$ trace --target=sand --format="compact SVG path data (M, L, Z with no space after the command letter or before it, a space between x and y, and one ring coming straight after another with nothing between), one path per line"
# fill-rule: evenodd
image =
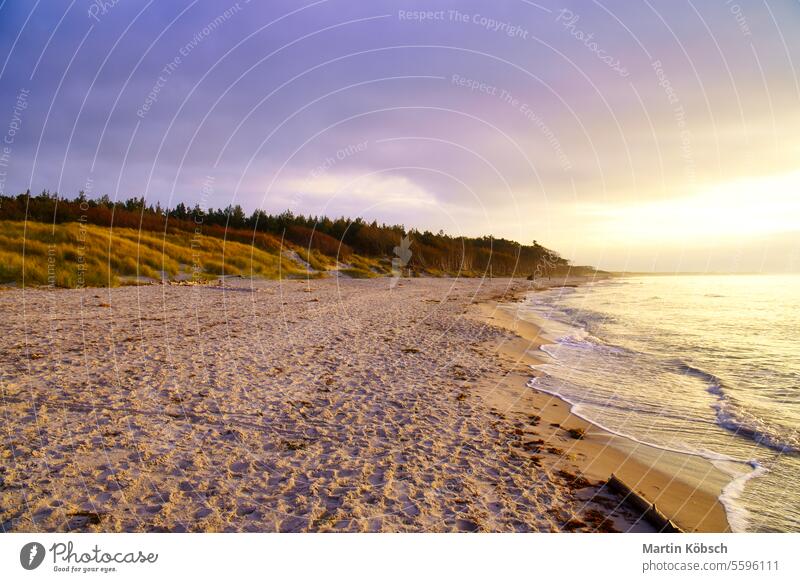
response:
M561 428L588 427L561 402L525 387L539 332L528 323L522 331L497 301L511 300L532 288L528 281L461 279L405 279L393 288L389 279L353 280L342 278L305 281L228 281L224 287L155 286L76 290L11 290L0 293L3 333L0 337L0 529L7 531L430 531L647 531L651 529L601 485L614 468L640 488L657 487L670 497L685 494L666 485L667 480L607 441L610 436L594 428L578 441ZM686 525L699 514L708 515L698 529L725 529L720 506L696 492L687 497L700 499L680 516Z
M730 481L730 476L717 468L705 458L668 451L643 444L607 431L571 413L571 405L558 398L527 387L530 377L542 373L530 368L547 362L548 356L539 350L540 346L555 340L543 332L542 327L532 323L529 311L522 317L513 303L506 300L486 302L478 306L476 318L514 332L514 339L497 345L497 353L506 360L510 370L503 380L490 387L488 395L508 416L534 414L540 417L542 439L549 445L558 446L557 454L545 453L543 460L552 471L564 466L591 479L607 480L612 473L648 501L683 530L689 532L730 532L724 507L719 500L722 490ZM569 429L578 429L584 433L580 439L571 438Z

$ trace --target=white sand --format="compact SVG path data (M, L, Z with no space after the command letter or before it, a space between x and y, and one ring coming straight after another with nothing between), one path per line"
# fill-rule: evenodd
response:
M426 279L404 280L392 290L388 280L328 280L238 283L239 289L162 286L74 291L54 290L14 290L0 293L3 332L0 338L0 526L9 531L472 531L521 531L594 530L585 512L615 503L606 497L592 498L597 488L577 487L543 467L519 445L537 435L535 427L504 414L484 393L509 365L493 353L498 342L510 339L511 333L466 316L472 302L528 288L527 281Z

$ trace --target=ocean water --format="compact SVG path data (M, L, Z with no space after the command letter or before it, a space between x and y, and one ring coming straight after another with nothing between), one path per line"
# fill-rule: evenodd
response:
M533 386L571 402L574 412L618 434L656 447L704 456L731 477L721 496L733 531L800 531L800 276L753 276L666 276L618 278L578 287L556 289L530 294L519 311L541 324L553 343L542 348L551 358L539 369L545 373L531 381Z

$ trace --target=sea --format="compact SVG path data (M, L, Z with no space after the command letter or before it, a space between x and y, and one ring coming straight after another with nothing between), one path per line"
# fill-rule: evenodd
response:
M574 413L616 434L658 448L705 457L731 478L719 494L733 531L770 532L800 531L800 276L767 275L629 276L607 279L575 287L562 287L529 294L517 312L543 326L544 333L552 342L541 347L548 356L530 386L569 401Z

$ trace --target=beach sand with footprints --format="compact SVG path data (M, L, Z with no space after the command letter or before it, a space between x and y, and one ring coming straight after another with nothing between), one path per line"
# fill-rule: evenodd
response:
M595 461L614 458L586 422L572 416L563 402L525 387L537 346L535 328L518 329L501 307L534 288L530 281L502 279L403 279L393 286L391 279L333 279L277 281L227 280L224 285L193 286L161 285L84 290L14 289L0 293L4 323L0 343L1 458L0 467L0 523L4 531L384 531L647 531L649 527L602 485L614 466ZM715 517L704 529L724 529L724 516L713 498L700 508Z

